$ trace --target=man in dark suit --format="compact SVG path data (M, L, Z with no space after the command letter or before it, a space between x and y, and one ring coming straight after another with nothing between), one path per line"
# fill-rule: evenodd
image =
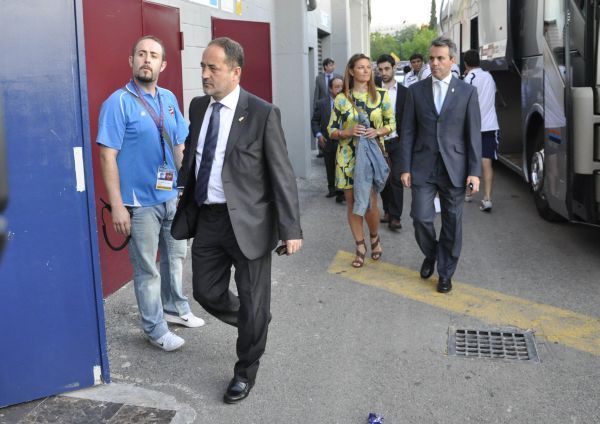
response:
M462 215L465 186L472 186L473 193L479 190L481 170L481 123L477 91L474 87L452 76L451 68L456 56L456 45L448 38L438 38L433 41L430 48L430 67L433 76L409 86L404 113L402 133L401 178L404 185L412 188L412 206L411 210L417 243L425 256L420 273L423 279L429 278L433 273L436 260L439 277L437 291L445 294L452 289L451 279L458 263L462 241ZM435 214L434 199L439 192L443 225L437 242L434 224Z
M311 121L313 135L317 138L319 146L323 152L327 176L328 188L328 193L325 197L336 197L336 202L341 203L344 201L344 196L341 190L336 189L335 182L336 157L338 141L330 139L327 130L333 107L335 97L340 93L343 88L343 83L342 79L338 77L334 77L329 82L329 91L330 95L326 98L319 100L316 104Z
M322 63L323 69L323 73L319 73L316 77L315 82L315 87L313 101L313 112L317 105L318 101L329 97L329 82L335 78L342 78L339 74L334 73L335 67L335 62L330 58L325 58ZM317 157L324 157L324 153L321 147L317 145L319 152Z
M382 81L381 86L387 89L395 112L396 126L396 130L385 137L385 149L390 161L391 169L390 176L384 189L381 193L384 215L380 222L387 222L390 229L394 231L401 229L401 218L403 206L403 187L400 176L400 154L401 154L399 134L402 127L402 121L407 89L395 80L395 60L391 55L383 54L377 59L377 67Z
M189 112L190 130L186 143L181 174L187 174L186 184L172 226L172 234L177 239L194 238L192 249L193 297L210 313L221 320L238 328L237 351L238 360L234 368L234 375L224 395L225 403L236 403L247 397L254 384L261 356L265 349L270 318L271 268L271 251L281 238L289 256L299 250L302 242L296 181L288 158L279 109L240 88L239 84L244 58L243 50L240 44L228 38L219 38L210 42L203 54L201 64L204 96L192 99ZM228 289L232 264L235 268L236 296Z

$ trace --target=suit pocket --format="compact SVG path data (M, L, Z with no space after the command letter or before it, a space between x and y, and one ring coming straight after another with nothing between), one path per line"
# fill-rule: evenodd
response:
M459 145L454 145L454 151L458 153L464 155L465 152L464 147L465 146Z
M235 165L241 167L255 166L257 162L261 159L263 153L261 139L256 139L252 138L248 143L243 142L237 143L234 149L236 153L235 160Z

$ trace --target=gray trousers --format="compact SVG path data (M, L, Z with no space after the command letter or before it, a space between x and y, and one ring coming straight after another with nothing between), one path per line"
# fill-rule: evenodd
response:
M415 238L423 254L428 258L437 260L437 269L440 278L451 278L456 269L462 246L462 215L464 203L465 187L453 187L441 158L439 158L436 167L426 182L421 185L412 184L412 199L411 214L415 231ZM438 241L434 224L436 214L435 212L434 199L439 192L442 226Z

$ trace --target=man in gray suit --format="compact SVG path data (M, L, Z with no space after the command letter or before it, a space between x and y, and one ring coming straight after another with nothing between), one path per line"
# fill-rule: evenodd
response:
M239 85L244 58L242 45L228 38L219 38L210 42L203 54L201 64L204 96L192 99L189 110L190 130L186 140L181 174L187 175L186 183L172 226L172 235L177 239L194 238L192 249L193 297L210 313L221 320L238 328L237 350L238 360L234 368L234 375L224 395L225 403L236 403L247 397L254 384L261 356L265 349L270 318L271 268L271 251L281 239L288 255L298 252L302 244L297 187L285 144L279 109L242 89ZM231 265L235 267L236 297L229 289Z
M335 68L335 62L330 58L324 59L322 64L323 68L323 73L318 74L315 81L315 88L313 102L313 111L316 106L317 102L322 99L329 97L329 82L335 78L339 78L342 79L342 77L334 72Z
M462 215L465 187L470 186L475 193L479 190L479 177L481 173L481 153L480 114L476 88L452 76L451 69L456 57L456 45L448 38L438 38L431 43L429 59L432 77L418 82L409 87L404 113L402 132L401 178L404 186L412 188L412 205L411 210L417 243L425 256L420 273L423 279L429 278L433 273L436 260L439 277L437 291L445 294L452 289L451 279L458 263L462 241ZM438 242L434 226L435 214L434 199L439 192L442 211L442 226Z

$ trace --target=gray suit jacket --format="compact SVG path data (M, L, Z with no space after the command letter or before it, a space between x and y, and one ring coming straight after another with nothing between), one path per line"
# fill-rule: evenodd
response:
M315 82L315 88L313 102L313 110L316 106L316 103L321 99L325 98L329 98L329 89L326 83L325 75L326 74L322 73L317 76ZM332 77L343 79L340 75L339 75L333 72Z
M438 151L441 155L453 186L464 188L467 176L481 176L481 123L477 92L474 87L456 78L452 78L440 114L437 113L433 99L432 78L430 77L411 85L408 89L402 124L400 169L402 173L410 172L412 184L421 185L425 183L435 166Z
M244 255L251 260L262 257L275 247L277 240L302 239L296 181L288 156L279 109L242 89L240 95L226 147L223 167L221 176L228 209L234 233L239 246ZM180 173L186 175L186 185L170 230L175 239L187 239L195 236L198 208L194 196L196 178L195 173L196 152L201 125L210 101L210 96L195 97L191 102L189 111L190 129L185 145L183 164Z

